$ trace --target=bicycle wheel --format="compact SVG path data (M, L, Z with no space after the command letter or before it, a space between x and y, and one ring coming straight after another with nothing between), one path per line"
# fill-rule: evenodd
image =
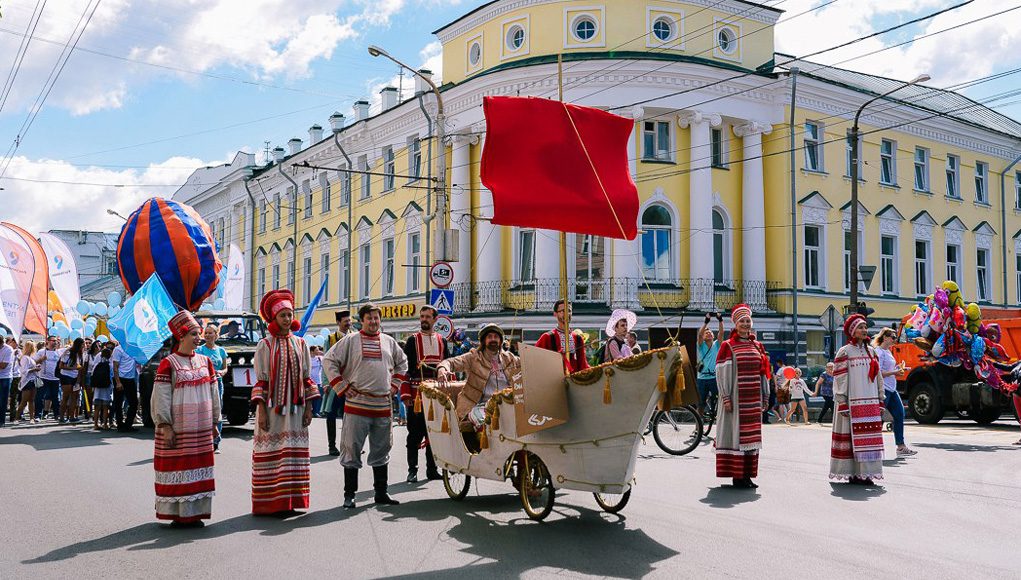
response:
M593 493L596 502L605 512L615 514L622 510L628 502L631 494L631 487L622 494L613 494Z
M661 411L655 410L650 418L648 422L645 426L643 433L643 437L651 434L654 428L655 423L658 418L658 416Z
M442 478L445 490L450 498L456 501L460 501L464 499L469 491L471 482L471 477L465 474L453 472L444 469L442 473Z
M702 431L703 437L708 437L713 426L715 422L716 415L715 410L715 406L711 406L706 408L707 409L703 418L703 429Z
M672 455L685 455L695 449L702 439L702 419L693 407L679 407L666 412L659 413L653 429L654 439L661 449Z
M545 519L552 510L555 502L555 492L549 472L542 460L536 455L530 452L526 452L521 465L519 465L521 475L520 495L524 510L529 518L538 521Z

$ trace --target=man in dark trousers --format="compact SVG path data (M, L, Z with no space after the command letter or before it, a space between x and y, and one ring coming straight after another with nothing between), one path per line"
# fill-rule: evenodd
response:
M438 471L428 440L426 421L418 391L418 386L423 380L436 378L436 365L447 357L447 341L433 331L437 312L432 306L426 305L420 309L420 331L410 336L404 344L403 349L408 359L409 379L401 388L401 398L407 409L407 455L409 470L407 482L414 483L418 481L418 470L419 452L422 442L426 440L426 476L428 480L437 480L443 478Z
M339 456L340 452L336 445L337 431L337 417L343 418L345 397L341 396L328 396L328 392L324 398L322 412L326 422L329 450L330 456ZM328 337L326 350L328 350L341 339L349 333L351 325L350 310L337 311L335 317L338 330Z

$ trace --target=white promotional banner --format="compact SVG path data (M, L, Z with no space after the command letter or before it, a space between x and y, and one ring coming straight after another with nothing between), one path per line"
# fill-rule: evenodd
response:
M76 308L77 304L81 300L77 266L72 253L64 242L51 234L41 233L39 239L48 260L50 285L60 301L65 317L69 323L75 319L82 319Z
M0 297L3 307L0 311L0 321L10 329L16 339L20 341L32 287L35 270L35 260L31 250L18 233L4 226L0 226Z
M229 256L227 268L227 273L223 297L225 305L225 309L229 311L243 311L244 299L245 277L246 271L244 254L236 244L231 244L229 248Z

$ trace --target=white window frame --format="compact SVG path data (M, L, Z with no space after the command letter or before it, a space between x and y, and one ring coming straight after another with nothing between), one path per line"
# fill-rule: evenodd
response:
M482 70L485 61L484 38L481 32L465 40L465 73L469 75ZM478 45L478 62L472 63L472 54L474 45Z
M361 171L366 172L361 174L360 200L371 199L371 176L367 174L369 167L367 156L363 156L359 158L359 164Z
M338 299L339 302L346 301L349 297L351 293L350 282L351 278L350 263L350 250L345 247L339 251L340 273L340 278L338 281L339 294Z
M714 19L714 27L712 39L714 57L721 59L739 62L742 60L743 44L741 41L743 35L741 22L735 20L718 17ZM734 46L732 50L725 50L720 46L719 39L721 33L725 29L729 29L729 33L733 35L733 41Z
M517 283L525 284L535 282L536 268L536 255L535 257L537 230L529 228L519 228L515 234L515 259L514 263ZM525 256L526 245L528 248L528 261L525 260Z
M882 293L895 295L898 294L898 279L899 270L897 266L898 262L898 236L883 234L880 237L880 287ZM891 243L891 253L884 253L884 249L883 242L888 239Z
M805 123L804 138L804 170L814 172L825 172L823 139L824 137L824 124L816 121L807 120ZM811 160L810 151L815 152L815 167L812 167ZM815 127L816 131L816 135L812 136L809 128L810 126Z
M925 296L931 291L932 287L931 264L931 253L932 244L931 240L915 238L912 255L913 259L915 290L916 296ZM925 255L922 259L918 257L918 243L924 244L925 250ZM924 277L924 279L919 278L921 273Z
M276 213L274 220L274 225L273 229L280 229L282 220L282 199L280 193L274 193L274 202Z
M259 295L263 297L266 293L266 271L265 267L260 267L258 270L258 281Z
M956 282L963 292L964 287L961 274L962 272L962 245L957 243L946 243L946 279ZM952 247L955 254L955 261L950 262L950 253Z
M321 213L325 214L331 211L332 196L331 185L326 172L324 172L319 175L320 187L322 192Z
M421 178L422 161L421 140L417 135L409 139L408 144L408 183L412 183Z
M673 122L651 120L642 122L642 161L653 161L670 162L674 160L673 144L675 137ZM666 127L666 143L662 144L661 131L664 126ZM652 141L652 150L650 155L648 144L650 136Z
M989 172L987 163L976 160L975 169L975 201L982 204L989 204L988 193L988 178Z
M320 254L319 283L321 287L327 280L330 269L330 255L328 249ZM330 302L330 285L327 283L324 290L322 301L322 303L327 304Z
M340 206L344 207L351 203L352 187L352 174L347 170L351 168L344 166L345 170L340 172L341 187L340 190Z
M715 168L727 168L729 163L729 143L727 137L728 130L724 124L719 127L714 127L710 128L711 167Z
M382 244L383 250L383 265L384 269L383 274L383 296L393 296L395 292L395 279L396 257L395 238L389 237L384 239Z
M297 220L297 202L296 191L293 186L288 186L286 189L286 197L289 209L288 214L288 225L293 225Z
M898 182L897 169L897 141L889 139L881 139L880 146L880 183L884 185L896 186Z
M1014 175L1015 187L1015 209L1021 209L1021 171L1016 171Z
M301 186L304 197L305 204L304 205L304 218L307 219L311 218L313 214L314 198L311 186L311 181L308 179L302 181Z
M976 250L976 296L978 301L983 302L987 302L991 301L991 279L990 275L991 261L991 252L989 248L979 247ZM986 264L982 264L983 260ZM984 257L984 260L979 259Z
M268 214L269 210L268 205L265 199L260 200L259 212L260 214L259 229L259 233L263 234L267 231Z
M371 243L365 242L360 245L359 250L360 282L359 295L360 299L365 299L369 298L371 290Z
M652 225L641 222L642 236L640 243L640 266L646 279L664 282L673 280L675 276L675 266L676 256L674 244L676 238L675 229L677 219L670 207L662 203L652 203L641 209L639 220L643 220L645 213L654 207L662 208L667 214L670 220L669 225ZM652 236L653 256L659 256L659 238L657 232L667 232L666 245L666 266L654 262L650 269L646 267L644 251L645 243L644 236Z
M570 6L564 8L564 48L583 48L606 47L605 38L605 9L600 6ZM575 34L577 24L584 19L590 20L594 24L595 28L592 36L586 40Z
M422 290L421 280L422 252L422 242L423 238L421 230L415 230L407 233L407 258L409 267L407 272L406 289L407 294L418 292ZM415 251L416 241L418 248L417 252Z
M303 259L303 289L304 305L307 306L310 304L312 297L311 286L312 288L312 260L311 256L305 256Z
M513 58L518 58L528 55L530 50L529 45L530 15L527 14L523 17L514 17L504 20L501 24L502 37L501 40L501 52L500 59L505 60ZM521 45L515 48L512 43L514 34L519 28L522 34Z
M720 216L722 223L722 229L718 230L713 223L713 261L714 283L725 285L732 283L733 279L732 266L733 261L732 250L732 241L729 215L723 207L715 206L712 211ZM720 246L721 254L716 256L717 237L720 238ZM720 270L720 279L717 280L716 272L717 260L719 260Z
M396 169L395 154L392 146L387 146L382 148L383 170L384 174L383 181L383 193L394 191L396 182L395 175Z
M294 259L292 259L287 262L287 279L288 283L286 287L293 290L295 288L296 280L296 265Z
M805 223L802 229L804 253L803 251L804 264L803 281L805 289L823 289L825 286L825 270L823 266L825 255L825 230L824 225ZM810 227L817 231L816 244L809 246L807 234ZM814 264L814 272L816 280L811 284L810 267Z
M847 237L851 234L850 229L843 229L843 235L842 242L844 262L843 277L843 285L844 291L850 291L850 250L847 246ZM859 258L864 256L864 229L860 223L857 235L858 254ZM859 292L864 292L864 283L858 280Z
M646 48L681 50L685 49L685 29L684 10L675 9L669 9L657 6L646 6L646 27L647 31ZM655 25L661 21L669 21L672 29L672 35L664 41L655 34Z
M930 153L929 149L922 147L916 147L914 158L914 174L913 178L915 191L927 193L931 193L930 168ZM923 179L921 184L919 178ZM921 159L918 157L921 153Z
M953 199L961 199L960 182L960 157L952 154L948 154L946 160L945 172L946 176L946 197Z

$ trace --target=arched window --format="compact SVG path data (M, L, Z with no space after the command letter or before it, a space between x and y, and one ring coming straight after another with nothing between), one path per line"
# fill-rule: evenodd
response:
M714 282L717 284L729 283L729 266L731 262L730 255L729 233L727 227L727 223L723 213L718 209L714 209L712 213L713 241L714 271Z
M673 262L672 239L672 222L670 212L664 207L660 205L652 205L645 210L642 216L642 261L643 273L646 278L652 280L668 280L671 276L671 266Z

